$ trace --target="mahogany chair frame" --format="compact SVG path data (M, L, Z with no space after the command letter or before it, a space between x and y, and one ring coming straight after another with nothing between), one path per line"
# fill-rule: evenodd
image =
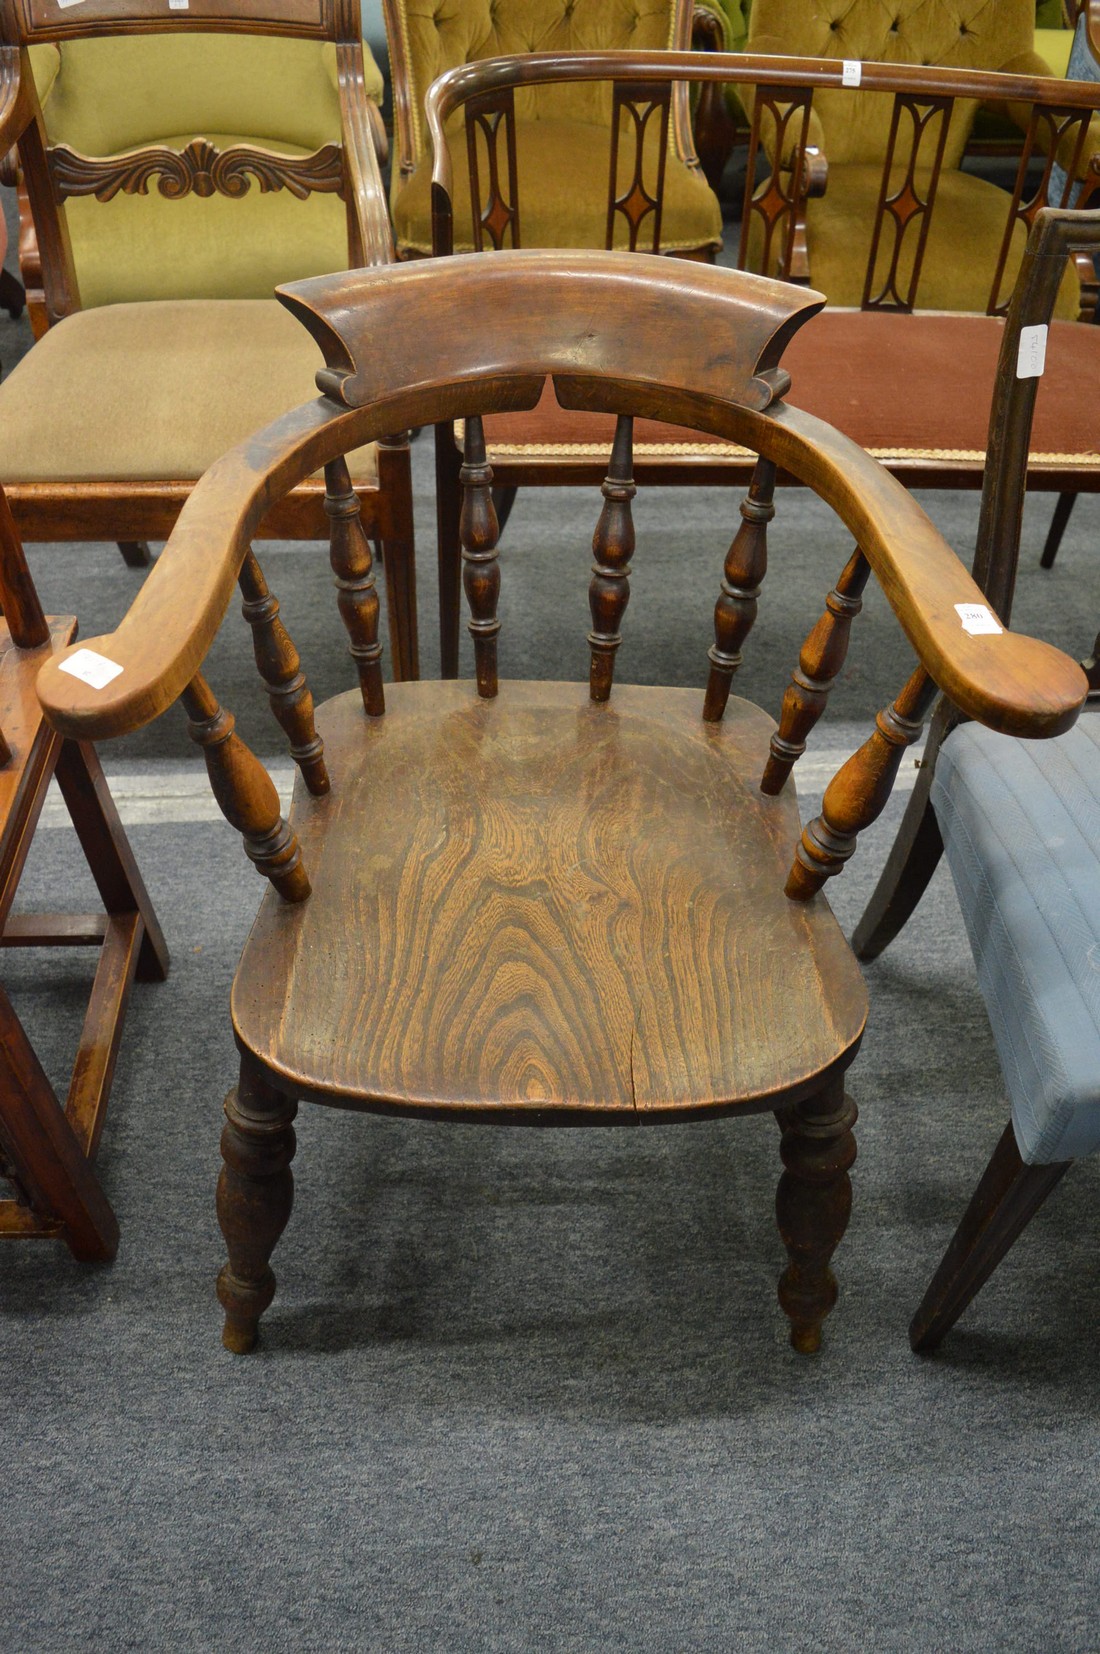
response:
M492 259L451 258L320 279L279 290L324 351L320 399L294 411L215 464L192 493L163 556L115 632L89 645L122 670L99 690L47 663L37 685L50 722L70 738L105 738L142 726L182 698L220 806L270 885L247 951L258 967L233 997L241 1080L227 1100L219 1213L230 1256L219 1283L228 1347L247 1351L275 1289L269 1259L291 1211L295 1108L301 1099L361 1110L517 1124L637 1124L717 1113L775 1111L783 1129L778 1221L790 1259L779 1288L796 1349L814 1351L837 1289L828 1262L847 1222L855 1108L843 1095L843 1074L858 1049L867 1000L839 932L830 965L828 1056L788 1058L767 1042L768 1016L754 1017L760 1049L740 1045L736 1079L705 1064L663 1091L631 1033L628 1088L619 1015L588 1031L615 1048L615 1096L595 1090L584 1058L557 1065L561 1092L534 1095L494 1071L476 1083L453 1078L457 1047L446 1027L408 1042L406 1021L452 994L464 942L440 961L449 988L402 977L387 920L386 966L375 972L367 903L357 896L351 945L379 1008L347 1004L348 1036L316 1041L316 1005L306 1013L312 1057L297 1049L280 984L313 900L333 899L343 914L356 871L321 854L342 812L329 802L325 755L304 707L297 742L301 779L288 823L264 769L242 744L199 670L238 580L248 579L252 533L271 501L323 464L329 481L333 570L359 676L359 693L327 703L324 730L336 740L335 790L373 772L394 718L403 786L435 788L435 777L407 756L419 717L444 713L479 738L524 686L497 686L497 532L481 422L496 409L536 406L548 375L561 402L613 414L617 426L595 541L589 687L553 684L570 729L619 729L642 690L611 691L633 548L631 418L655 413L748 445L760 456L717 597L705 695L678 690L690 727L716 742L756 713L729 694L756 613L775 476L780 468L821 494L858 543L806 644L769 746L768 721L759 725L760 783L739 789L738 809L768 822L768 886L784 937L834 923L818 895L884 805L901 762L938 690L992 727L1028 736L1052 736L1072 724L1086 691L1080 668L1046 644L1011 634L971 635L955 607L981 600L979 590L911 496L846 437L782 400L790 381L779 360L793 333L822 306L819 294L709 266L605 252L507 251ZM477 685L426 683L384 690L378 666L377 596L342 456L381 430L463 416L466 426L462 536ZM826 791L821 814L801 832L790 774L827 702L870 573L875 572L921 664ZM711 1018L656 1021L655 1044L702 1038ZM421 876L415 854L377 857L371 880L392 864L401 890ZM549 971L575 986L588 972L566 948ZM550 876L539 859L515 873L520 889ZM459 1042L479 1054L494 1030L484 1025ZM731 868L739 910L750 886ZM353 861L360 862L364 834L355 818ZM412 907L443 919L427 894ZM482 1019L505 1014L478 995ZM382 1027L405 1030L393 1048Z
M41 295L47 326L82 308L65 217L65 200L78 194L108 201L116 192L145 193L154 179L161 194L174 199L193 191L238 196L251 188L288 189L301 198L312 190L339 193L347 205L349 267L390 263L394 252L376 146L380 118L366 94L358 0L191 0L186 9L170 9L160 0L83 0L79 10L62 10L44 0L0 0L0 153L17 146L21 181L33 220ZM92 37L176 32L249 33L334 43L344 142L295 158L243 143L221 150L204 138L178 151L158 145L99 160L49 142L26 47ZM24 540L116 540L128 562L141 567L149 563L147 540L166 540L194 483L170 477L153 481L12 483L7 487L11 508ZM394 674L399 679L418 675L411 475L407 432L390 433L379 440L377 483L356 485L365 527L382 552ZM272 539L326 539L323 481L309 478L262 521L258 537Z
M61 1237L79 1260L104 1260L115 1256L119 1225L93 1170L133 980L163 981L170 965L167 947L92 746L58 734L44 720L33 689L39 666L73 642L77 624L72 616L44 616L5 497L0 492L0 599L4 612L0 654L0 948L99 947L99 958L66 1100L60 1103L2 984L0 988L0 1176L13 1186L14 1197L0 1200L0 1239ZM104 905L104 914L14 914L11 909L51 779L56 779Z
M443 129L459 109L464 112L471 160L471 202L475 247L520 246L521 208L514 139L515 89L558 81L608 80L615 88L608 198L608 243L617 214L630 222L632 248L657 251L660 243L659 180L645 175L640 138L647 112L679 81L755 88L741 238L741 261L747 254L750 221L758 219L782 279L806 282L804 202L827 186L820 158L804 152L814 89L844 87L843 66L833 59L773 58L741 53L605 53L562 54L545 53L489 59L451 71L434 82L426 102L433 152L433 243L440 256L450 252L454 243L452 167ZM912 312L917 306L921 270L934 201L936 173L926 198L916 182L917 157L941 152L956 98L1027 104L1030 115L988 301L987 315L1002 318L1010 305L1004 272L1015 225L1030 225L1043 202L1057 147L1083 157L1090 116L1100 108L1100 87L1046 78L944 68L863 63L859 94L878 91L894 96L892 141L884 163L862 310ZM453 425L436 432L437 518L443 672L452 677L458 670L459 604L459 445ZM586 441L571 448L533 442L509 448L489 442L496 485L508 504L516 487L598 483L603 462ZM756 459L745 451L690 441L682 450L639 444L637 479L649 483L746 483ZM883 464L910 487L982 488L986 456L882 452ZM1045 457L1029 464L1027 485L1035 490L1100 489L1100 467L1073 467ZM633 180L628 191L617 188L616 158L633 140ZM902 282L902 248L917 247L909 279ZM1028 187L1031 158L1045 160L1039 185ZM767 175L755 182L757 156L770 157ZM891 184L892 172L904 162L905 182L900 190ZM849 312L831 312L824 323L834 327ZM1091 261L1081 256L1078 269L1094 279ZM477 165L479 146L489 164Z
M1022 328L1049 325L1067 258L1100 254L1100 214L1049 209L1041 210L1033 224L1021 272L1005 324L989 426L987 471L982 497L973 574L989 604L1005 625L1009 625L1017 575L1024 500L1028 486L1027 456L1039 379L1018 376L1016 370ZM920 900L944 851L930 795L939 747L964 716L946 695L933 712L922 765L890 855L852 939L857 958L867 961L877 957L903 928ZM1098 686L1099 637L1090 660L1082 663L1092 689Z

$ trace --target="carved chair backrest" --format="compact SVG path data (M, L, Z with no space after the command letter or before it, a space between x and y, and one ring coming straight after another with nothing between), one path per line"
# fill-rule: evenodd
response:
M79 9L59 10L52 0L3 0L3 50L11 57L24 47L22 93L32 110L35 136L21 140L21 165L40 246L50 319L80 306L81 251L118 231L117 260L124 269L121 294L102 273L103 259L87 256L90 303L172 296L267 297L275 281L299 274L390 256L381 191L372 213L362 211L362 174L375 168L364 83L359 8L352 0L192 0L186 9L170 9L154 0L83 0ZM186 200L188 217L171 236L163 233L165 207ZM203 211L209 203L239 202L231 223ZM301 204L292 221L285 212L289 200ZM232 271L225 242L232 235Z
M1045 203L1056 159L1067 168L1067 193L1085 158L1090 118L1100 106L1100 86L938 67L863 64L860 92L844 85L844 67L831 60L807 60L793 83L791 61L747 54L593 54L571 60L549 53L488 61L456 71L433 84L426 109L433 142L433 239L436 252L448 253L453 245L451 161L442 131L459 110L466 120L474 243L478 249L522 246L522 198L514 136L516 88L542 80L581 81L603 76L611 82L613 119L609 142L607 247L619 216L629 222L631 251L659 248L664 147L647 142L648 118L677 79L756 86L738 260L746 266L754 227L759 231L760 265L767 274L789 279L796 236L814 162L807 150L811 113L822 93L852 100L869 97L889 112L887 143L880 157L880 183L866 266L863 309L911 310L917 307L923 259L955 106L978 99L1009 100L1030 110L1012 194L1005 192L1005 221L999 247L990 249L988 314L1005 314L1011 293L1013 240ZM770 156L770 170L757 182L757 161Z
M251 548L256 527L275 500L323 466L332 528L330 556L367 717L385 714L373 565L343 455L389 430L465 418L461 542L480 697L497 696L498 591L497 526L482 423L486 413L535 407L550 376L561 405L615 415L615 431L594 542L596 564L590 584L589 685L595 703L610 698L633 550L631 445L634 416L656 417L744 444L760 455L718 588L712 645L699 659L708 679L702 719L720 721L757 609L776 474L780 468L822 496L858 542L803 649L760 784L766 795L781 792L842 666L864 587L875 571L923 662L829 789L822 816L806 830L786 887L791 899L806 900L843 866L862 827L878 814L939 683L971 711L1009 732L1053 733L1071 723L1086 688L1079 670L1047 646L1004 634L996 647L960 628L954 606L980 594L912 497L859 447L782 400L790 383L780 361L789 338L824 304L820 294L707 265L604 252L517 251L491 257L424 261L295 284L279 294L312 332L328 365L316 376L322 398L289 414L214 464L190 495L163 556L104 649L122 671L93 694L51 662L38 677L39 694L58 727L98 738L146 723L181 695L223 811L244 834L249 855L290 901L310 895L308 876L269 779L233 733L233 723L197 671L240 580L260 666L308 789L322 794L330 787L306 685ZM1021 681L1041 686L1019 715Z
M823 0L823 4L807 6L804 0L754 0L747 49L754 53L910 65L934 65L973 70L1008 71L1033 48L1035 13L1033 0L894 0ZM830 164L881 165L890 134L890 109L887 100L868 96L851 97L825 89L814 99ZM944 150L943 164L951 169L960 165L977 107L973 100L962 100L956 110Z
M638 0L622 5L604 0L459 0L453 7L441 7L436 0L383 0L393 81L397 153L394 183L408 176L427 152L428 137L422 113L429 86L439 75L463 65L499 55L547 51L564 53L611 49L629 51L689 48L691 42L692 0ZM567 85L535 85L520 94L517 113L522 120L553 119L608 125L611 103L607 86L592 82ZM687 132L686 101L681 112Z

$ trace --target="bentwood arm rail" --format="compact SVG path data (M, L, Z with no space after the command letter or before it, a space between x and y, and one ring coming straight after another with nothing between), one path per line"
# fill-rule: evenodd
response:
M330 365L318 378L330 394L289 414L212 466L189 499L165 552L116 632L88 644L122 670L101 690L82 683L51 662L39 678L39 693L52 722L66 734L95 740L140 727L169 707L197 672L224 615L255 528L273 501L300 477L388 430L439 418L440 386L447 386L454 417L534 405L549 373L563 405L653 416L661 414L673 362L681 398L715 434L756 448L765 459L812 483L849 527L931 678L969 715L1007 733L1048 737L1071 725L1087 688L1079 667L1049 645L1007 632L971 636L956 606L981 603L983 595L915 501L873 459L833 429L779 400L789 380L777 362L787 338L821 306L818 294L697 264L677 274L684 290L674 318L666 317L656 369L646 318L661 302L666 266L654 258L544 251L440 262L295 284L281 295L313 331ZM478 325L506 299L529 333L506 366L493 358L493 330ZM614 331L618 366L615 378L600 380L585 353L590 340ZM449 327L436 333L424 326L424 301L432 304L446 279ZM703 309L711 316L708 351L698 350ZM714 331L715 299L721 300L722 326Z

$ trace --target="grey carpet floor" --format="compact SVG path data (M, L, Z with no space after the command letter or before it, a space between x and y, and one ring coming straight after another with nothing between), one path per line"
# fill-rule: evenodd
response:
M222 1255L212 1204L222 1095L234 1076L227 989L260 889L228 828L188 821L188 742L170 718L105 757L121 784L157 778L185 800L173 817L132 831L174 953L171 981L136 991L99 1164L124 1237L113 1267L79 1267L54 1243L9 1245L0 1260L0 1647L18 1654L85 1649L404 1650L1098 1649L1099 1272L1096 1265L1100 1164L1076 1167L934 1361L911 1356L905 1326L1006 1117L1001 1082L949 880L940 876L902 939L869 972L872 1023L850 1087L862 1110L853 1221L836 1263L843 1292L819 1360L794 1357L773 1294L782 1256L772 1219L778 1140L768 1118L639 1131L537 1133L390 1122L307 1109L300 1120L296 1211L276 1257L279 1290L259 1353L242 1361L221 1350L213 1280ZM628 680L698 682L733 501L669 490L640 499L637 571L620 668ZM582 676L592 498L544 493L521 497L505 546L502 663L508 673ZM848 551L847 538L800 494L782 498L761 618L747 655L743 691L775 707L801 638ZM1100 505L1083 501L1052 576L1033 567L1050 504L1029 503L1017 622L1082 653L1100 620ZM321 550L278 547L265 560L320 697L348 683ZM5 979L58 1085L77 1038L88 960L27 955L5 960ZM48 607L77 609L86 637L114 624L138 582L111 547L42 547L31 558ZM882 603L870 602L820 742L831 749L852 741L907 672L906 650ZM209 674L259 750L276 752L239 615L228 616ZM41 832L24 889L31 905L81 883L69 834ZM833 890L846 929L857 918L898 819L896 803ZM937 494L926 503L964 558L973 546L976 499ZM416 455L419 542L431 552L430 453L423 439ZM436 667L430 554L421 559L425 671Z

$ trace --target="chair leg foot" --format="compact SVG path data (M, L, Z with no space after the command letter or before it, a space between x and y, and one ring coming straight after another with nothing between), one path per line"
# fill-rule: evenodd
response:
M909 1338L914 1352L923 1353L935 1349L992 1273L1036 1211L1073 1162L1069 1161L1029 1166L1021 1160L1011 1121L998 1143L972 1199L910 1325Z
M217 1279L217 1294L225 1312L223 1344L234 1353L248 1353L256 1343L259 1319L273 1300L276 1282L268 1260L289 1219L293 1202L293 1178L290 1168L296 1146L292 1124L298 1104L272 1088L242 1062L240 1084L227 1095L221 1149L224 1162L217 1189L218 1220L228 1249L228 1260Z
M857 1155L853 1128L858 1114L855 1105L844 1093L842 1078L784 1112L780 1154L785 1168L779 1182L776 1199L777 1224L790 1260L779 1281L778 1298L791 1324L790 1339L793 1349L808 1355L820 1348L822 1324L837 1300L837 1285L829 1263L845 1232L851 1210L851 1187L848 1173Z

